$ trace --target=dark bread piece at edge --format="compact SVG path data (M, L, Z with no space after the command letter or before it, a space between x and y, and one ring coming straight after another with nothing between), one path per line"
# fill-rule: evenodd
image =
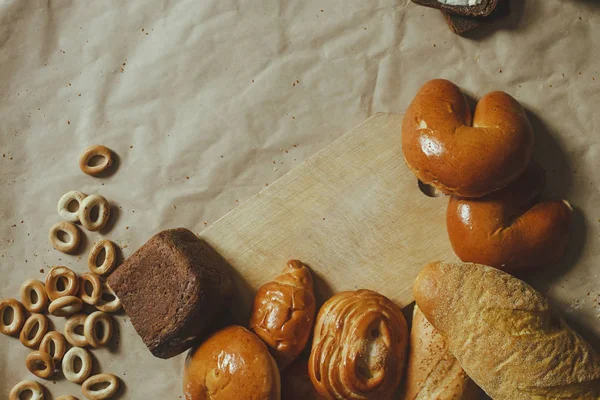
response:
M217 319L223 315L230 306L233 289L233 284L223 265L223 261L214 251L187 229L179 228L160 232L155 235L113 272L107 281L119 298L135 329L154 356L165 359L178 355L193 345L198 336L210 330Z
M448 5L441 3L437 0L412 0L413 3L423 6L437 9L459 15L475 17L482 17L490 15L496 8L498 0L483 0L482 4L471 6L464 6Z
M499 0L496 8L493 13L486 17L467 17L446 12L447 11L441 11L445 18L451 30L456 34L461 35L482 25L488 24L505 17L510 13L509 0Z

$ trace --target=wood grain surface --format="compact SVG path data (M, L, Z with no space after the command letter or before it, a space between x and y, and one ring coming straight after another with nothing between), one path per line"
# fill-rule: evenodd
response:
M446 234L445 215L447 200L444 196L429 197L422 193L415 178L404 163L400 142L402 115L378 113L340 138L206 229L200 236L233 267L240 298L235 305L235 316L244 320L248 314L255 290L279 274L288 259L300 259L314 271L318 301L322 302L332 294L339 291L366 288L380 292L403 307L413 301L412 284L421 267L429 261L455 259Z

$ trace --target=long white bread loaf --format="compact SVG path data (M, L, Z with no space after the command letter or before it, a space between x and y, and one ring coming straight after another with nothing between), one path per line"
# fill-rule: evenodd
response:
M427 320L419 308L415 305L410 336L409 357L403 400L473 400L485 398L484 394L467 375L453 355L449 352L447 344L443 337Z
M563 319L551 310L546 299L527 284L499 270L476 264L433 263L426 266L416 279L414 286L414 293L417 304L429 322L445 336L450 350L470 377L495 400L540 400L561 399L600 400L600 357L588 343L566 325Z

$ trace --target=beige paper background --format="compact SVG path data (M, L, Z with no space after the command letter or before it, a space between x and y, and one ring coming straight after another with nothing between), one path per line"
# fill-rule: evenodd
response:
M568 198L578 210L569 252L563 265L539 272L530 281L546 292L583 334L593 339L600 338L600 171L600 3L590 0L514 0L511 18L463 39L450 32L438 11L415 6L407 0L251 1L38 1L6 0L0 3L0 272L0 298L17 297L20 284L27 278L43 279L50 265L62 264L84 273L89 245L103 236L120 244L126 257L158 230L182 225L198 232L378 110L402 113L421 84L434 77L450 78L476 99L490 90L505 90L517 98L531 113L536 133L536 157L548 169L548 196ZM182 356L166 361L152 358L124 315L117 317L120 337L109 349L94 350L98 370L117 374L124 382L121 399L178 399L181 394ZM59 220L55 203L69 189L102 194L114 204L114 224L101 235L85 231L86 245L79 258L53 251L46 238L49 227ZM0 336L0 397L6 398L10 388L20 380L33 378L23 364L28 351L16 339ZM82 174L77 165L79 153L90 144L103 143L119 154L116 174L99 180ZM59 377L45 384L54 398L64 394L81 395L80 387ZM62 332L63 320L53 319Z

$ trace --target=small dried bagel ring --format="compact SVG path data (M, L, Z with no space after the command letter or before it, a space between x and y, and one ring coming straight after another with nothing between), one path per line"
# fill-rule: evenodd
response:
M80 276L79 292L79 296L84 303L91 305L95 305L100 300L102 293L102 283L97 275L93 273L85 273ZM86 289L86 282L90 282L92 289L91 293L89 295Z
M81 155L79 161L79 166L82 171L87 174L92 176L96 176L100 174L106 170L111 166L113 162L113 158L112 153L107 147L100 145L95 145L87 148ZM96 156L101 156L104 160L101 164L93 166L89 164L90 160Z
M103 240L96 243L90 252L88 259L88 267L90 271L98 275L103 276L109 274L113 270L116 265L116 251L114 243L108 240ZM103 262L99 267L97 264L97 259L102 249L106 250L105 251L105 258Z
M108 284L109 283L103 282L103 292L99 301L95 306L98 310L105 312L115 312L119 311L122 307L121 301L116 294ZM108 296L114 297L114 300L104 300Z
M48 330L49 322L45 316L41 314L32 314L26 321L20 333L20 340L23 345L30 348L36 348L40 343ZM32 336L33 327L38 326L37 332Z
M104 373L102 374L94 375L83 382L82 389L84 396L90 400L99 400L108 399L115 395L118 390L119 386L119 380L115 375L111 374ZM96 390L92 389L93 386L102 383L108 383L109 385L105 388Z
M14 336L18 335L21 330L25 321L25 315L23 307L16 299L8 298L0 301L0 332L6 335ZM8 308L11 308L13 312L12 320L8 325L4 323L4 314Z
M29 279L22 284L20 291L20 295L23 306L31 313L42 313L48 305L48 299L44 284L37 280L33 279ZM34 303L32 293L36 293L35 294L37 298Z
M84 328L84 334L87 341L92 347L97 348L108 343L112 336L113 332L113 324L110 315L100 311L95 311L86 318ZM102 337L98 337L97 324L101 324L103 329L103 333Z
M103 196L97 195L88 195L82 202L78 213L81 224L89 231L98 231L106 225L110 216L110 206L107 200ZM97 207L98 209L98 215L95 221L91 219L91 211Z
M44 400L44 392L43 388L39 383L32 381L22 381L13 387L9 395L9 400L21 400L21 394L25 393L29 390L32 394L29 400Z
M84 200L87 195L81 192L77 191L71 191L64 194L60 199L58 203L57 208L59 215L62 218L66 221L74 223L79 221L78 211L81 206L81 202ZM69 211L68 206L73 202L77 202L78 208L74 211Z
M61 317L67 317L77 313L81 310L83 306L83 302L79 297L73 296L65 296L57 299L50 303L49 310L50 314Z
M49 354L52 358L54 360L55 364L61 361L66 351L66 341L64 336L60 333L56 331L49 331L43 338L41 342L39 347L39 351ZM54 352L51 351L51 343L54 343Z
M70 395L64 395L57 398L55 399L57 400L79 400L75 397Z
M62 362L62 370L65 377L68 380L75 383L81 383L87 379L91 372L92 368L92 357L88 351L79 347L72 347L65 355ZM81 359L81 367L79 371L75 373L75 359L77 358Z
M61 266L55 266L48 273L45 280L45 287L48 297L53 301L61 297L68 296L75 296L78 294L79 282L75 273L67 267ZM67 280L64 290L58 290L58 281L62 278Z
M47 353L39 351L34 351L29 354L26 358L26 367L30 372L38 377L43 379L47 379L54 373L55 363L52 357Z
M56 250L69 254L74 252L78 248L81 241L81 234L77 226L69 222L62 221L52 226L49 232L49 240L52 245ZM58 232L63 232L67 234L69 238L68 242L64 242L58 238Z
M64 335L66 339L72 346L79 347L85 347L89 345L89 344L84 334L80 334L76 332L76 327L81 326L83 331L87 317L87 315L83 314L77 314L68 318L65 325L64 331Z

